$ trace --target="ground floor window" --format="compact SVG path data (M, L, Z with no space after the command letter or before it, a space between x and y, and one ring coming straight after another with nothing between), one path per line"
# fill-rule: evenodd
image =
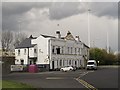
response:
M69 65L71 65L71 60L69 60Z
M62 66L62 60L60 60L60 66Z
M81 64L81 60L79 60L80 66Z
M30 66L32 63L32 61L30 61Z
M75 61L75 65L77 65L77 61Z
M24 61L25 60L21 59L21 65L24 65Z
M64 65L64 59L63 61L63 67Z

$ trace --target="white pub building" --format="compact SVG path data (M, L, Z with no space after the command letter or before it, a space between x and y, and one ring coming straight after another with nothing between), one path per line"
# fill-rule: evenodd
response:
M46 35L42 35L42 34L38 37L32 37L32 35L28 38L25 39L20 45L15 48L15 58L16 56L15 64L27 65L32 64L36 64L40 67L47 69L45 70L56 69L60 69L61 67L68 66L76 66L78 68L85 67L86 65L86 61L88 60L89 54L89 47L82 42L80 41L79 36L77 36L74 38L72 34L68 31L67 35L65 37L61 37L61 35L59 31L56 32L57 36L57 37Z

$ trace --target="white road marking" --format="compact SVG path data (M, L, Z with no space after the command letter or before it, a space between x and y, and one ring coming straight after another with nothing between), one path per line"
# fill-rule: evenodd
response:
M65 78L59 77L48 77L45 79L63 79Z
M39 73L35 73L38 74L51 74L55 72L41 72Z

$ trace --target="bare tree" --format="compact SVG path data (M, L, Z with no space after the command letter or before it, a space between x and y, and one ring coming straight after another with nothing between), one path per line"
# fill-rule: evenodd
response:
M21 42L27 38L27 35L25 33L19 32L20 33L15 33L15 34L14 47L18 46L18 44L19 46Z
M2 31L2 40L1 38L2 47L3 51L9 51L11 49L11 45L13 41L13 33L10 31Z

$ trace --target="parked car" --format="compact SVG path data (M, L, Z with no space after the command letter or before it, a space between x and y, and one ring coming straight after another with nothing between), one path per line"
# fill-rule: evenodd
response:
M62 68L61 67L60 71L75 71L77 69L75 67L71 66L66 66Z
M89 69L93 69L97 70L97 65L96 60L89 60L87 61L87 65L86 69L88 70Z

